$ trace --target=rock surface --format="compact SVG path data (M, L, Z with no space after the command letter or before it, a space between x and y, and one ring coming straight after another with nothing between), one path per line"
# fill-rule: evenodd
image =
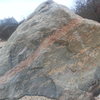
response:
M5 46L6 42L7 41L0 41L0 49Z
M21 100L56 100L54 99L50 99L45 97L39 96L26 96L20 99Z
M99 95L100 91L100 35L100 24L91 20L84 19L77 15L76 15L67 8L61 5L59 5L52 1L47 1L42 4L37 8L33 14L31 14L27 20L19 26L9 39L6 44L0 51L0 100L17 100L25 96L43 96L49 99L62 100L92 100Z

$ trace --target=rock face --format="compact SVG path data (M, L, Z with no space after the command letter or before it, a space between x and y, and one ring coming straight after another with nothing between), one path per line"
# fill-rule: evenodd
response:
M5 46L6 42L7 41L0 41L0 49Z
M26 96L20 99L21 100L54 100L56 99L52 99L40 96Z
M100 91L100 35L100 24L91 20L84 19L70 11L66 7L59 5L52 1L47 1L42 4L37 8L33 14L31 14L27 20L19 26L9 39L4 47L0 49L0 100L17 100L25 96L43 96L49 99L62 100L92 100L99 95Z

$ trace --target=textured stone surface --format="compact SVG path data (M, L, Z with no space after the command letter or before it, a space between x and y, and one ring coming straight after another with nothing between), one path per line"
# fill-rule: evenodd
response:
M39 6L33 14L31 14L25 22L21 24L8 40L4 48L0 49L0 100L17 100L25 96L43 96L51 99L62 100L88 100L92 99L99 94L100 85L99 87L100 81L99 83L100 77L100 50L100 24L91 20L84 19L75 14L65 7L61 5L59 5L54 2L45 2Z
M50 99L45 97L39 96L26 96L20 99L21 100L56 100L54 99Z
M5 46L6 42L7 41L0 41L0 49Z

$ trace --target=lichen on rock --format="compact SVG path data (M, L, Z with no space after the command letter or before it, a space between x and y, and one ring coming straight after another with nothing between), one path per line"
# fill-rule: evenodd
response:
M98 86L95 88L94 83L98 81L100 75L99 67L100 65L100 24L96 22L91 20L85 19L77 15L72 12L67 8L52 1L53 2L46 1L39 6L35 11L35 12L30 15L17 29L11 36L4 47L0 49L0 100L16 100L20 99L20 100L26 96L39 96L46 97L47 100L89 100L96 97L93 93L94 89L99 89L100 82L98 82ZM93 87L92 89L91 91L91 87Z

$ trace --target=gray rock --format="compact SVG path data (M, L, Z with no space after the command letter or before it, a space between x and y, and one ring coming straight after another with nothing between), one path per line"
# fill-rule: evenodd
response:
M4 47L0 49L0 100L17 100L25 96L44 96L52 99L71 100L85 100L85 98L89 98L86 100L88 100L92 97L83 94L89 92L94 99L92 93L94 91L89 91L90 87L94 87L90 82L97 81L100 73L96 73L97 66L100 66L100 24L94 21L90 20L84 19L70 11L69 9L61 5L59 5L54 2L47 1L40 5L35 11L35 12L30 15L25 22L23 22L11 36Z

